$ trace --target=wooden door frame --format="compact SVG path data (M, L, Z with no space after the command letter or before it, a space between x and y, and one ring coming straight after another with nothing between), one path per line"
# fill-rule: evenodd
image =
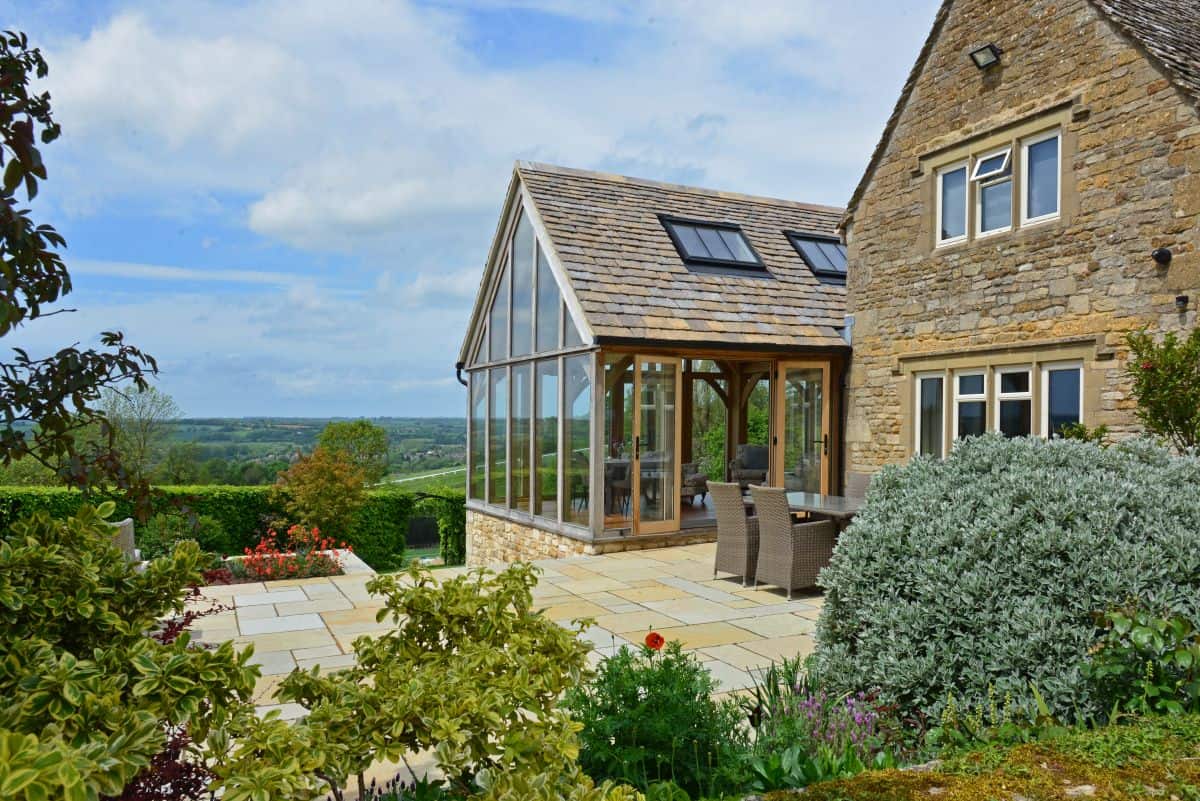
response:
M634 353L633 358L634 388L633 434L635 443L635 452L631 462L631 492L630 515L633 535L670 533L681 529L680 501L679 494L681 478L682 444L682 421L681 406L683 357ZM641 519L641 455L640 451L642 414L641 404L642 386L642 367L643 362L669 364L674 365L674 433L672 454L673 476L672 490L673 500L666 498L664 493L663 503L674 502L674 510L671 519L658 522L643 523Z
M838 446L832 424L832 362L828 360L779 360L775 367L775 388L771 421L772 430L770 438L772 443L770 484L777 487L783 487L786 468L784 464L785 445L781 438L784 437L786 412L785 372L791 369L820 369L822 373L822 431L828 446L822 454L820 478L820 494L829 494L832 483L832 472L835 451Z

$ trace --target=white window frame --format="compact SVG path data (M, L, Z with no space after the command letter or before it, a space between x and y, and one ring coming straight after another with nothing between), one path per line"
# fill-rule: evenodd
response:
M972 177L975 213L974 235L978 239L1013 231L1012 196L1013 180L1011 164L1012 145L975 157L975 169ZM982 201L984 188L1000 184L1005 182L1010 182L1010 202L1007 226L986 230L982 229L983 220ZM1002 154L1007 155L1001 169L992 171L982 176L975 176L982 162Z
M1027 365L1002 367L995 370L993 385L995 392L995 400L993 416L993 431L1000 433L1001 401L1030 400L1030 434L1034 431L1033 375L1034 371L1032 365ZM1028 384L1028 390L1024 392L1006 393L1001 391L1003 374L1027 373L1029 379Z
M971 181L987 182L1005 175L1011 167L1012 149L1011 145L974 158L975 166L971 177ZM1000 167L989 172L981 174L980 169L985 161L1000 155L1005 157Z
M1062 128L1056 128L1021 140L1020 177L1020 223L1022 227L1035 225L1060 219L1062 210ZM1054 212L1032 218L1028 217L1028 202L1030 186L1029 177L1029 147L1053 138L1057 139L1056 165L1058 169L1056 177L1056 203Z
M985 406L985 415L984 420L985 430L987 430L987 416L986 412L989 386L987 369L982 368L976 369L966 369L954 372L952 376L953 380L953 403L952 440L956 442L959 438L959 404L967 402L983 402ZM970 376L981 376L983 380L983 392L978 394L960 394L959 378Z
M968 159L938 168L936 175L936 204L934 225L935 241L936 247L943 247L967 241L969 231L970 183L970 163ZM943 202L943 179L946 174L954 172L960 169L964 170L964 190L963 206L964 210L963 227L964 233L960 236L943 239L941 235L942 210Z
M927 379L937 378L942 380L942 434L941 453L936 455L940 458L945 458L948 444L945 440L946 390L946 371L929 371L914 374L914 407L913 411L914 429L913 454L918 456L923 455L921 450L922 414L921 394L923 381Z
M1042 436L1048 439L1052 437L1049 424L1049 409L1050 393L1049 372L1075 369L1079 374L1079 397L1078 401L1079 415L1079 424L1084 422L1084 394L1085 374L1083 362L1078 360L1073 361L1051 362L1040 364L1041 374L1040 393L1041 397L1040 408L1040 416Z

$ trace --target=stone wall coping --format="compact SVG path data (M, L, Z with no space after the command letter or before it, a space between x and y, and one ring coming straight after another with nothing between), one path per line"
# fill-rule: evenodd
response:
M894 375L902 375L906 370L905 365L909 363L956 357L974 356L984 354L1022 354L1032 351L1074 345L1095 346L1097 360L1108 360L1114 358L1114 352L1105 346L1103 334L1090 336L1057 338L1001 344L988 344L927 351L913 351L896 356L892 371Z

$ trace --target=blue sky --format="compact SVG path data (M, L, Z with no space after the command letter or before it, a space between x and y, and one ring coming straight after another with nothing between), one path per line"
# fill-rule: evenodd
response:
M65 135L44 151L51 176L35 206L39 221L53 222L68 239L67 261L77 286L65 305L80 310L32 324L5 342L41 353L115 328L160 359L159 385L191 416L385 416L458 415L466 404L452 369L514 160L531 159L723 189L841 205L853 189L936 10L937 1L800 0L596 2L461 2L265 0L246 2L0 1L6 26L25 30L50 59L48 88Z

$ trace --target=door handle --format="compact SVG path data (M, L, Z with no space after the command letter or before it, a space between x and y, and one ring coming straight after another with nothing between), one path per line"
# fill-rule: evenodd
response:
M822 444L822 449L823 455L829 455L829 435L827 434L820 439L812 441L815 444Z
M640 460L640 437L635 437L634 448L634 458Z

